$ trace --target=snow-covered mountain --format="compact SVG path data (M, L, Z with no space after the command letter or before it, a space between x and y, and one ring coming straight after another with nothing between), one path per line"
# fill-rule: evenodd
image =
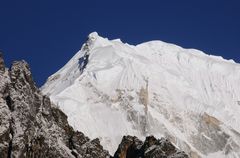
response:
M81 131L92 139L97 137L100 138L101 144L113 154L121 140L123 135L134 135L142 139L149 135L153 135L159 138L163 136L167 137L177 146L188 153L192 157L240 157L240 65L231 60L226 60L221 57L208 55L200 51L193 49L185 49L178 46L160 41L153 41L140 44L135 46L123 43L119 39L111 40L101 37L95 32L90 34L88 40L70 61L61 69L50 77L46 83L42 88L43 93L49 95L52 101L56 104L67 114L69 123L77 130Z

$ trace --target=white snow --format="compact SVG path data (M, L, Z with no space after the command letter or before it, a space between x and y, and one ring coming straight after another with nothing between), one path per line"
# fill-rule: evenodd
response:
M236 131L240 133L240 108L239 104L240 98L240 65L230 60L226 60L220 57L208 55L198 50L192 49L185 49L178 46L160 41L152 41L134 46L122 43L120 39L114 40L110 40L100 37L96 32L89 34L89 39L82 48L65 66L49 78L47 83L42 88L42 92L49 95L54 103L56 103L68 116L69 123L76 129L81 131L91 138L99 137L103 146L112 153L117 149L123 135L135 135L143 139L147 135L153 134L158 137L171 135L174 139L176 145L185 149L186 144L200 155L205 155L192 144L191 136L197 133L196 124L197 120L192 119L189 115L200 116L205 113L216 118L228 128ZM145 107L139 100L139 93L142 88L146 88L148 81L148 98L147 113ZM81 72L79 69L79 59L89 54L88 62L85 69ZM215 151L211 155L222 154L224 153ZM211 138L203 133L204 138L211 140Z

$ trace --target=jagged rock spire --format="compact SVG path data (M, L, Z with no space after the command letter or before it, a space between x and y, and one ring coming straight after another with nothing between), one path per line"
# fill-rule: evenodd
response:
M14 61L11 67L10 74L11 79L14 85L29 85L29 86L34 92L37 89L34 80L33 82L32 74L30 70L29 64L25 61L24 60L20 61Z

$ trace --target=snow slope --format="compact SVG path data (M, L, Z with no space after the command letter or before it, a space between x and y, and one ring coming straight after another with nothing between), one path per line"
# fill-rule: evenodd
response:
M81 50L61 69L50 77L46 83L42 88L43 93L49 95L53 102L57 104L68 116L69 123L76 129L81 131L91 138L99 137L103 146L111 152L115 151L123 135L135 135L142 139L149 134L158 137L164 136L168 138L177 146L188 153L192 157L240 157L240 65L231 60L226 60L221 57L208 55L200 51L193 49L184 49L178 46L160 41L152 41L140 44L135 46L122 43L120 39L114 40L110 40L99 36L95 31L89 35L88 41L83 45Z

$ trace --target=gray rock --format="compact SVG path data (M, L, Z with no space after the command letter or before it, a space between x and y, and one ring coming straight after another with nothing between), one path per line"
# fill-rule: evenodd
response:
M29 66L25 61L19 61L13 63L9 71L10 72L0 73L0 148L0 154L2 158L28 157L29 158L66 157L93 158L97 157L102 158L110 157L109 153L103 149L98 139L92 141L82 133L77 131L74 131L72 127L68 124L66 115L54 105L53 105L48 97L41 94L41 93L34 83ZM5 69L3 59L0 57L0 68Z

